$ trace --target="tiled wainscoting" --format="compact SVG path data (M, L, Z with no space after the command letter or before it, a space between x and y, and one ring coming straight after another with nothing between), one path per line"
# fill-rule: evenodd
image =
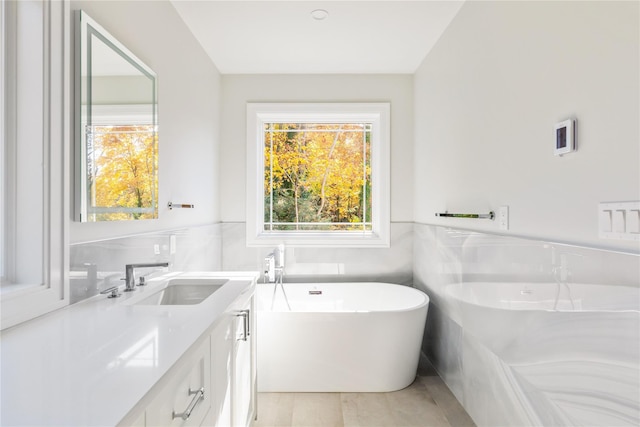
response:
M260 393L258 397L258 418L253 427L388 427L427 427L468 427L476 426L439 376L419 376L413 384L402 390L384 393Z
M230 271L260 271L263 267L263 260L275 247L246 247L245 222L239 223L220 223L203 226L72 244L70 252L71 302L76 302L95 295L102 290L121 283L120 279L124 277L125 264L169 261L171 271L225 270ZM391 227L391 247L384 249L341 248L286 248L286 280L303 282L316 281L330 282L343 281L377 281L408 285L412 285L413 223L393 223Z
M221 224L211 224L211 225L143 234L97 241L72 244L70 248L70 295L72 303L91 297L112 286L123 284L120 280L125 276L125 264L161 262L169 262L171 271L214 271L221 270L222 250Z
M491 426L559 425L566 426L640 426L640 255L630 254L418 224L414 225L414 285L431 296L423 350L445 382L478 425Z
M389 248L290 248L285 248L285 272L287 282L333 282L374 281L408 285L412 283L413 223L403 222L391 223L391 240ZM223 223L223 255L222 266L224 270L254 270L262 267L265 256L274 250L275 244L271 247L247 247L245 223Z

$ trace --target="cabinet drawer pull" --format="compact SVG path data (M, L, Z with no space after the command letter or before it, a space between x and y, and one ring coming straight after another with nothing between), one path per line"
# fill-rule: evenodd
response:
M248 337L249 335L250 337L250 330L249 326L250 322L249 315L250 317L250 310L240 310L236 315L237 317L241 317L243 320L243 331L242 336L236 339L239 341L247 341Z
M204 399L204 387L201 387L199 390L193 391L189 388L189 395L195 395L185 411L181 413L172 412L172 419L180 418L185 421L188 420L192 412L200 401Z

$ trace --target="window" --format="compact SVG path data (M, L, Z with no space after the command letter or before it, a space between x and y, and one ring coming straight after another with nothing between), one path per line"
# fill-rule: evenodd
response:
M247 115L248 160L247 173L247 243L251 246L271 245L277 243L298 246L377 246L386 247L389 243L389 105L380 103L364 104L255 104L248 104Z
M70 79L68 46L70 46L69 3L40 0L25 0L17 2L1 2L0 7L0 59L3 69L3 79L0 85L0 159L2 163L0 168L1 224L2 237L0 291L0 327L3 329L66 305L65 285L67 281L68 257L66 230L69 180L67 168L70 121L68 116Z
M85 220L96 221L151 219L157 217L157 161L157 127L147 105L92 105L92 125L85 125L86 139L86 151L87 203L83 210L87 212Z

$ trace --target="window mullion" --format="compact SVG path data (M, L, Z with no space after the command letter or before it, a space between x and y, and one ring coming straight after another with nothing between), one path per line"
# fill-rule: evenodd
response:
M273 196L273 148L274 150L273 143L273 135L272 128L273 124L269 124L270 134L269 132L270 138L270 201L269 205L270 211L269 227L270 231L273 231L273 226L274 222L273 215L273 205L274 203Z
M366 231L366 216L367 196L366 192L367 180L366 169L367 161L366 150L367 146L366 141L366 124L364 127L363 125L362 144L363 168L363 187L362 192L363 190L362 205L362 222L363 232Z

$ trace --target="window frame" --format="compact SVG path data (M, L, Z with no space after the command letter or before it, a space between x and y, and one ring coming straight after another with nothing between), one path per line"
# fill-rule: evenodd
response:
M14 205L6 207L3 219L3 242L4 248L3 282L0 286L0 329L5 329L67 305L69 292L68 275L69 252L68 247L69 192L70 176L68 167L70 131L70 90L71 85L70 62L70 9L68 1L52 2L44 0L30 0L31 4L42 7L42 27L29 33L36 43L42 43L44 53L36 58L38 66L27 77L21 68L24 64L17 60L20 18L10 1L0 4L2 27L2 47L0 51L2 65L5 72L2 88L3 96L0 109L4 130L0 135L4 162L13 161L14 148L31 138L42 158L42 177L37 179L39 191L38 207L27 212L30 220L41 223L42 228L25 239L13 224L29 204L29 200L21 196L21 188L15 177L15 172L35 165L19 163L4 178L2 202L15 201ZM25 265L31 265L38 270L38 278L14 279L26 269ZM43 82L41 87L23 92L32 77ZM42 137L30 138L34 132L25 132L35 126ZM38 255L29 252L29 248L41 244ZM30 105L42 107L29 110Z
M390 103L247 103L247 173L246 216L246 243L248 247L270 246L281 243L292 247L389 247L390 243ZM372 231L264 231L264 125L272 122L309 123L331 123L366 122L372 124L371 137L371 163Z
M100 104L92 106L92 125L86 127L115 126L148 126L153 125L155 152L157 158L158 144L158 127L149 111L148 105L132 104ZM155 189L152 189L152 203L150 207L134 208L129 208L113 206L103 207L92 206L89 200L92 200L91 191L83 179L79 179L80 191L85 193L86 197L77 196L79 200L76 215L81 221L88 222L112 221L111 219L89 220L92 215L107 213L126 213L130 214L141 213L153 213L153 218L144 218L145 220L158 218L158 168L154 166ZM86 176L88 165L84 161L79 168L80 176ZM86 160L86 141L82 141L81 145L83 153L79 156ZM117 219L121 221L126 219Z

